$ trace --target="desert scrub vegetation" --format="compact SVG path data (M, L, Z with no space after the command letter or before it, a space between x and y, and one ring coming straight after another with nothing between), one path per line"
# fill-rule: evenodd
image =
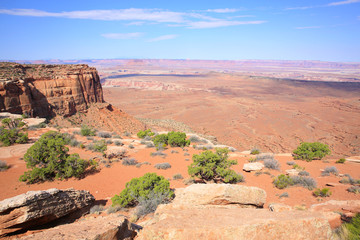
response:
M331 239L346 240L359 240L360 238L360 215L358 212L351 220L349 223L343 223L334 233Z
M324 188L320 189L316 189L313 193L314 196L317 197L330 197L332 193L329 188Z
M251 149L250 153L251 155L255 155L260 154L260 150L258 148L255 148Z
M2 126L0 128L0 142L1 140L3 146L9 146L16 143L22 144L28 142L28 134L23 132L22 128L25 124L20 117L19 119L4 118L1 122L2 122Z
M80 178L84 173L88 169L94 170L98 164L94 161L89 161L81 159L78 154L68 154L69 149L65 145L67 142L63 134L55 131L49 131L41 136L39 140L32 146L28 149L24 157L26 163L26 167L31 170L24 173L20 178L20 180L28 183L33 183L45 181L50 181L54 179L61 179L73 177Z
M215 153L209 150L205 151L200 154L194 154L192 158L193 162L188 168L188 172L190 176L199 178L205 181L216 181L214 182L221 181L227 183L235 183L243 181L244 179L242 175L237 173L229 167L238 163L234 160L228 160L228 148L218 148Z
M305 160L309 162L313 160L320 160L331 153L329 147L325 144L317 142L311 142L313 143L307 142L303 142L293 151L293 155L294 159L296 159Z
M269 169L278 170L279 172L280 168L280 164L277 160L273 159L268 159L264 160L264 166Z
M170 188L170 182L163 177L164 176L159 176L155 173L147 173L143 176L138 178L134 178L129 182L127 182L125 188L119 195L115 195L112 199L112 205L114 206L118 205L122 207L130 207L135 206L139 203L139 199L150 199L155 194L161 194L165 195L165 200L170 200L174 197L174 193Z
M86 147L87 149L92 151L95 152L99 152L104 153L105 150L106 152L107 146L105 140L101 140L97 141L94 141L94 142L87 145Z
M193 135L189 137L190 142L193 143L205 143L205 144L209 142L205 139L198 137L200 136Z
M351 177L352 176L348 174L344 174L344 176L339 182L343 184L352 184L350 185L360 184L360 180L355 179Z
M4 161L0 160L0 172L5 171L9 168L9 165L7 165L6 161Z
M137 134L137 136L142 139L146 137L147 136L151 137L155 135L155 133L150 130L152 129L147 129L143 131L141 129Z
M338 160L334 163L340 164L344 164L346 161L346 159L342 158Z
M111 138L112 136L113 135L109 132L107 132L101 131L97 133L97 136L101 138Z
M164 158L168 155L167 154L162 152L163 151L155 151L157 152L152 152L151 151L150 156L155 157L155 156L159 156L163 158Z
M314 189L315 188L317 184L315 180L314 179L310 177L296 176L290 176L282 174L281 174L274 178L273 183L275 187L279 189L283 189L288 187L298 185L298 186L302 186L310 190Z
M91 128L90 127L86 125L82 125L81 128L80 132L82 136L95 136L95 132L97 132Z
M171 165L168 163L160 163L153 166L157 169L161 169L165 170L171 168Z
M173 176L173 180L185 179L184 178L181 174L176 174L174 175Z
M353 193L357 194L360 193L360 186L352 186L348 188L347 191Z
M155 211L156 210L158 205L160 204L169 202L169 198L167 193L157 192L158 193L152 192L151 191L148 197L144 197L142 196L137 198L138 205L135 213L137 218L148 214Z
M256 155L255 161L261 161L270 160L274 160L274 155L272 154L260 154Z
M330 176L330 174L332 174L336 176L338 175L338 171L336 167L332 166L330 167L326 167L324 170L321 174L321 176Z
M127 166L133 166L138 164L138 161L136 159L132 158L123 158L122 161L122 165Z

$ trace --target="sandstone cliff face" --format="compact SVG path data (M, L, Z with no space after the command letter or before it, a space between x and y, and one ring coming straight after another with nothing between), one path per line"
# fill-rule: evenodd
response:
M91 103L104 102L102 90L98 73L96 69L84 64L74 65L46 65L7 63L0 63L0 111L5 111L13 113L25 113L31 116L47 117L56 115L69 116L77 112L82 112L86 110Z

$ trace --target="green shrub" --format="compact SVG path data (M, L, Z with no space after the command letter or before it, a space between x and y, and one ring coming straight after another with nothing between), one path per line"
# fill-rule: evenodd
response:
M252 148L254 149L251 149L250 154L252 155L256 155L260 153L260 150L256 148Z
M188 168L188 172L190 176L199 178L206 181L215 180L217 181L220 180L226 183L234 183L238 182L243 181L243 176L230 169L231 166L237 164L237 161L233 160L228 160L228 148L218 148L215 153L209 150L205 151L200 154L193 154L193 162Z
M155 135L155 133L154 133L149 129L147 129L143 131L141 129L137 134L137 136L142 139L146 137L147 136L149 136L150 137Z
M0 140L3 144L5 146L9 146L16 143L22 144L27 143L28 139L28 135L29 134L20 132L20 130L15 128L13 129L7 129L3 127L0 127Z
M39 140L31 147L29 148L24 156L27 168L32 169L24 173L24 175L20 176L20 180L30 183L52 180L55 178L60 179L74 177L80 178L88 167L96 168L96 162L92 161L81 160L78 154L68 154L69 149L65 146L66 140L63 134L53 131L49 131L41 136Z
M293 165L293 169L301 171L305 169L306 168L299 166L301 165L295 164Z
M334 163L342 164L346 162L346 159L342 158L338 160Z
M173 147L180 147L189 146L190 144L190 140L186 140L186 134L182 132L176 132L172 131L168 133L168 144Z
M158 147L159 146L163 146L163 145L167 146L168 144L168 135L166 134L158 134L160 135L156 135L153 139L154 145Z
M99 141L95 141L92 143L90 143L87 147L87 149L92 150L90 151L105 153L103 152L107 150L107 146L105 140L101 140Z
M1 121L3 125L3 126L0 127L0 140L3 144L5 146L9 146L16 143L23 144L23 143L27 143L28 139L28 134L26 133L21 132L20 128L24 126L25 124L20 117L20 119L14 119L6 118Z
M295 150L293 152L294 159L299 159L309 161L316 160L320 160L327 155L329 155L331 152L328 146L325 144L317 142L310 143L308 142L302 142L299 147Z
M338 229L336 232L336 238L331 238L333 239L352 240L359 240L360 238L360 215L359 213L355 215L349 223L343 223Z
M115 195L112 199L112 206L119 205L122 207L129 207L134 206L138 204L138 199L142 198L143 199L148 199L154 194L165 194L167 199L171 199L174 195L173 191L170 190L170 185L169 181L164 178L163 176L159 176L155 173L147 173L143 176L138 178L134 178L129 182L126 183L126 187L119 195Z
M329 188L325 188L321 189L316 189L313 193L314 196L319 197L329 197L332 193Z
M182 175L180 174L177 174L173 175L173 180L184 179Z
M82 136L95 136L95 132L97 132L86 125L82 125L81 130L80 132Z
M280 189L283 189L294 184L293 180L291 179L292 178L286 175L282 174L278 176L274 179L273 183L275 186L276 187Z

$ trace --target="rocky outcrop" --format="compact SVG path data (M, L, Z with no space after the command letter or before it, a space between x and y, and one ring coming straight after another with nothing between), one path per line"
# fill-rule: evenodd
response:
M155 222L144 227L139 233L137 240L164 239L168 240L187 239L197 239L202 240L214 239L231 240L235 239L240 240L266 240L275 239L282 240L294 239L298 240L303 239L330 239L331 231L330 226L327 219L320 214L303 211L295 211L273 212L263 209L256 209L242 208L236 209L223 207L221 208L209 207L207 208L179 209L173 209L156 216Z
M281 211L270 211L266 209L250 208L245 206L262 206L266 199L266 194L264 190L258 188L235 185L219 184L195 184L175 192L176 196L172 203L164 205L160 205L156 211L153 219L143 223L144 228L139 233L137 240L164 239L214 239L231 240L236 239L240 240L245 239L261 240L266 239L329 239L331 234L331 229L327 218L320 213L305 211L296 211L282 207Z
M102 89L98 73L96 69L84 64L78 65L46 65L7 63L0 63L0 111L4 111L14 113L25 113L31 116L45 117L57 115L69 116L77 112L85 111L90 103L104 102Z
M29 239L34 240L45 240L43 239L62 240L84 239L91 240L132 240L136 235L136 227L132 224L123 216L115 214L111 214L113 215L85 218L81 221L75 223L62 225L44 231L39 233L34 234L20 238L20 239L25 240Z
M87 191L82 190L80 191L72 189L60 190L54 188L44 191L30 191L24 194L19 195L12 198L6 199L0 202L0 237L10 233L40 225L45 224L81 209L90 205L95 201L94 197Z
M172 205L176 205L191 206L191 207L205 205L231 205L241 207L249 207L262 208L266 200L266 192L260 188L254 187L250 187L238 185L224 184L193 184L188 187L184 188L176 189L176 197L172 203Z

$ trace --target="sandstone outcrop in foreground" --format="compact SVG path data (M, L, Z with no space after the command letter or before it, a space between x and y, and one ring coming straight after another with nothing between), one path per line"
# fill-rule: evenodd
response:
M72 189L61 190L53 188L45 191L32 191L10 198L4 200L0 202L0 237L10 233L13 233L17 231L48 223L59 218L91 205L95 200L93 196L88 191L80 190L80 191Z
M132 224L124 217L120 215L116 214L111 214L113 215L86 218L81 221L72 224L68 224L57 226L56 228L52 228L39 233L34 234L20 238L22 240L43 240L47 239L56 240L72 240L76 239L99 240L132 240L136 235L136 225Z
M49 65L23 64L0 62L0 111L4 111L12 113L25 113L31 116L47 117L57 115L69 116L77 112L85 111L91 103L104 102L102 89L98 73L96 69L85 64L73 65Z
M248 208L249 204L255 206L262 206L265 200L266 196L265 192L258 188L248 187L237 185L228 185L205 184L201 185L193 185L180 191L176 190L176 197L172 203L165 205L160 205L155 213L154 219L144 223L144 227L139 233L137 240L164 239L181 239L185 240L196 239L203 239L210 240L214 239L230 240L237 239L237 240L292 239L298 240L303 239L330 239L331 233L331 229L327 218L319 212L315 212L294 210L287 210L275 212L263 209ZM206 196L206 200L197 198L202 196ZM219 189L220 193L216 193Z

